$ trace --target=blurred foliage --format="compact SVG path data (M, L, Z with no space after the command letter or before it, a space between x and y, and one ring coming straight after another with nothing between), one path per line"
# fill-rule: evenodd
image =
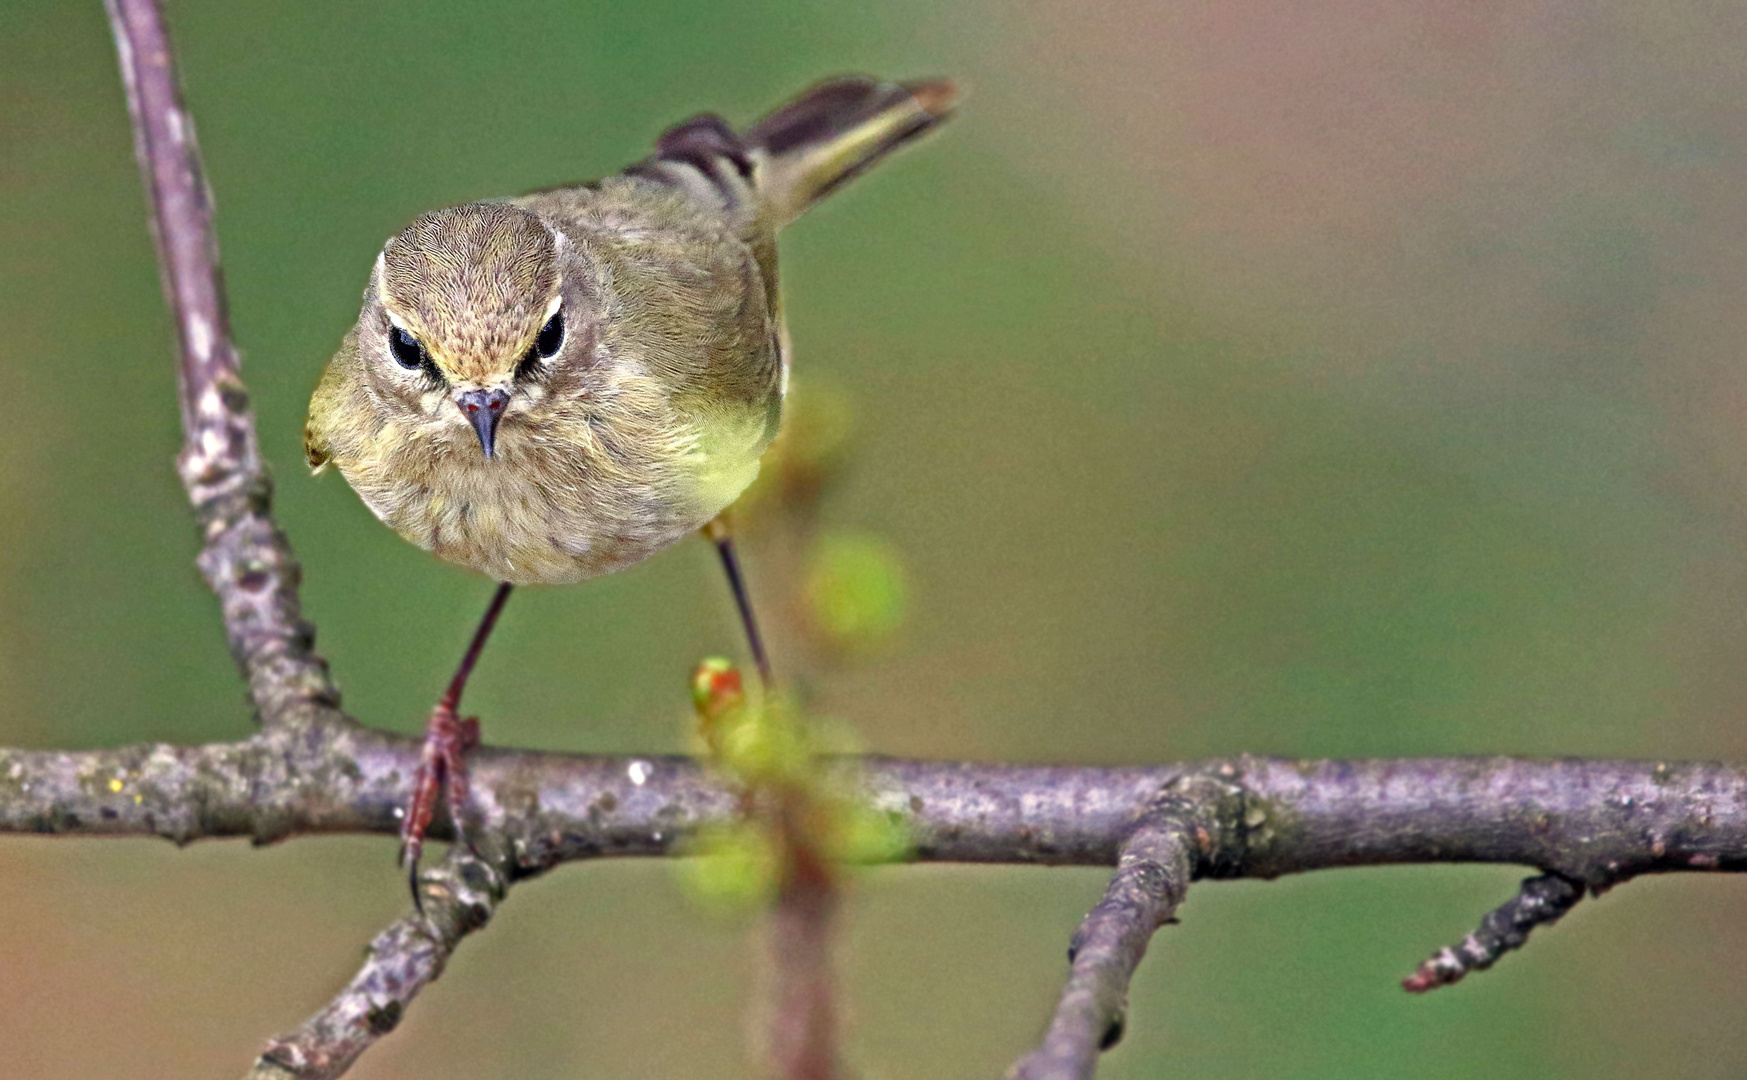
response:
M738 670L724 658L708 658L697 667L691 684L704 760L741 796L742 819L700 834L677 866L683 881L703 900L739 905L769 901L785 881L804 871L833 887L846 869L898 861L910 851L905 823L879 812L863 798L852 777L822 768L821 755L830 752L829 727L805 715L791 696L780 692L747 697Z
M842 191L783 238L798 406L814 378L854 405L853 439L808 515L809 536L861 530L900 551L911 602L900 637L856 665L807 656L782 601L802 586L807 555L747 509L743 553L783 671L807 671L807 714L844 716L879 753L1017 760L1152 761L1245 750L1306 755L1484 753L1747 758L1747 407L1744 326L1746 14L1705 3L1291 5L794 3L242 4L181 0L169 12L213 185L235 323L285 526L306 566L305 602L352 709L367 722L416 731L491 589L394 538L337 479L306 476L297 443L312 380L348 324L381 240L425 209L611 171L642 155L662 126L708 108L741 123L827 73L953 74L971 90L957 121ZM102 6L87 0L11 0L0 11L0 364L18 398L0 437L0 741L46 747L237 737L249 724L170 463L178 439L164 312ZM1514 869L1438 867L1199 887L1140 972L1127 1037L1102 1076L1731 1076L1740 1071L1747 904L1733 881L1639 881L1583 908L1491 972L1419 1001L1395 981L1510 893ZM361 944L405 903L390 840L304 839L277 848L0 842L0 1037L11 1077L229 1075L353 970ZM738 929L696 915L661 867L630 861L568 868L525 886L353 1076L738 1076L750 960ZM1103 885L1098 872L905 866L870 874L851 905L845 959L856 1063L889 1077L992 1077L1036 1034L1058 989L1067 934ZM698 657L738 649L739 631L708 546L694 543L585 587L518 592L468 694L490 742L609 752L679 750L682 681Z
M805 590L814 627L832 646L841 651L864 653L890 644L904 621L908 596L903 567L895 547L878 536L840 530L820 536L811 548Z
M782 427L763 459L758 477L736 503L736 512L755 523L763 524L767 519L786 514L805 514L811 510L827 482L839 474L846 462L853 425L853 410L845 392L823 375L791 375L785 402Z

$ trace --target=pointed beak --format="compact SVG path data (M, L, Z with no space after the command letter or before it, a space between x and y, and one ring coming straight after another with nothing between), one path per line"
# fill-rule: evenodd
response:
M454 400L477 434L485 457L490 460L494 455L495 432L509 401L509 393L502 389L475 389L458 394Z

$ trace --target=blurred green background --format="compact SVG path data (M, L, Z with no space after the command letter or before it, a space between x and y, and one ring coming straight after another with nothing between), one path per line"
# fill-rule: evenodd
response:
M957 75L971 92L950 129L850 187L785 237L785 277L798 370L840 388L856 411L852 465L823 505L825 525L883 535L905 558L912 616L894 648L820 680L817 700L881 753L1031 761L1146 762L1242 751L1314 756L1495 753L1747 758L1747 371L1740 342L1747 319L1747 9L1703 2L1070 3L233 4L176 2L171 19L216 198L234 320L286 526L308 571L304 600L352 710L369 722L415 731L490 590L377 526L339 478L307 476L298 447L308 389L347 325L380 242L421 210L608 172L641 156L664 125L706 108L744 123L822 75ZM114 60L100 4L6 0L0 17L0 704L0 742L48 748L238 738L250 729L170 463L178 437L169 342ZM1514 888L1514 868L1420 868L1199 887L1137 978L1129 1034L1104 1077L1734 1077L1747 1053L1747 888L1727 879L1641 880L1579 910L1494 971L1420 1000L1395 982ZM276 847L8 839L0 852L0 1050L8 1077L227 1077L328 997L406 900L389 839L302 839ZM742 1047L759 966L753 923L698 911L661 864L574 865L523 887L353 1076L712 1077L756 1075ZM905 866L864 878L848 911L844 960L852 1056L871 1078L995 1077L1039 1031L1059 986L1066 936L1103 884L1098 871ZM605 751L680 750L690 665L738 643L729 604L705 545L690 543L610 580L518 595L469 695L494 743Z

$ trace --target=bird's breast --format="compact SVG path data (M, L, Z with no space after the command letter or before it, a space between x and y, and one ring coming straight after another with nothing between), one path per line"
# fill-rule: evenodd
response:
M341 468L374 513L408 540L451 562L496 579L521 584L564 584L593 578L636 563L695 531L732 502L755 477L764 441L761 427L720 417L701 424L678 419L651 425L647 419L592 416L573 422L526 423L506 417L494 458L486 460L475 445L442 445L416 459L342 463Z

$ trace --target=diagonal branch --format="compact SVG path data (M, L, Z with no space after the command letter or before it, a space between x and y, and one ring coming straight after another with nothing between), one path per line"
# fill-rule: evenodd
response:
M212 216L212 201L201 166L192 118L183 106L167 32L155 0L106 0L133 126L136 154L147 194L165 294L176 325L179 349L178 387L185 437L177 468L194 508L203 546L197 563L220 602L230 648L247 681L261 721L269 726L302 714L338 719L321 707L336 707L339 698L323 660L313 651L313 627L303 620L297 590L300 572L287 540L270 515L271 482L263 464L230 330Z
M246 832L262 842L302 829L392 827L393 818L358 766L373 751L406 749L360 728L338 711L339 695L324 661L313 649L314 628L301 615L299 564L271 514L271 488L231 338L212 210L191 116L183 106L168 35L156 0L105 0L116 44L167 304L175 322L178 344L178 396L185 438L176 465L194 510L201 542L197 563L219 601L230 651L245 677L263 732L241 743L197 748L144 747L82 755L12 755L6 772L19 794L50 795L50 805L6 817L6 826L31 825L42 831L144 830L178 840ZM426 916L404 919L378 937L363 971L329 1006L293 1035L275 1042L259 1061L255 1075L339 1076L379 1036L392 1029L407 1001L440 972L461 937L484 924L503 893L501 874L480 887L477 860L452 858L433 878L437 899Z
M1175 783L1142 817L1122 845L1115 873L1101 901L1090 911L1074 935L1069 949L1070 975L1042 1043L1008 1072L1012 1080L1092 1080L1099 1054L1118 1043L1125 1028L1128 987L1155 931L1175 918L1198 861L1197 843L1211 843L1213 831L1203 820L1218 808L1218 794L1198 800L1185 796Z
M345 989L296 1031L271 1041L244 1080L331 1080L344 1074L363 1052L397 1026L407 1006L423 987L438 977L460 939L485 926L506 894L506 882L485 861L463 852L453 852L441 866L423 875L424 911L410 913L377 936L370 944L364 964Z
M1583 886L1559 876L1550 874L1525 879L1517 895L1484 917L1480 927L1455 946L1445 948L1421 964L1414 974L1403 981L1403 987L1410 992L1421 993L1459 981L1468 973L1488 969L1505 953L1524 947L1533 928L1555 922L1573 907L1583 896Z

